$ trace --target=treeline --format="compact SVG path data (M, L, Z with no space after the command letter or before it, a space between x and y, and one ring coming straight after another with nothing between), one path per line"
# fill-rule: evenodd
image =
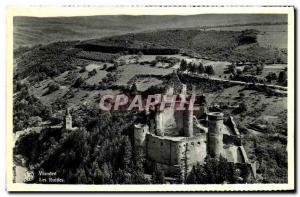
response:
M228 65L224 72L226 74L231 74L230 77L231 80L241 81L245 82L254 83L267 83L265 82L276 84L276 85L287 86L287 68L281 70L278 75L274 72L269 72L267 76L263 77L262 77L258 75L262 75L265 65L264 63L254 63L251 65L245 65L243 69L237 68L236 63L232 63L231 65Z
M235 27L239 26L237 27L244 26L264 26L279 25L287 25L287 22L266 22L262 23L253 23L239 24L235 24L227 25L229 24L220 25L202 26L199 28L208 29L212 28L225 27Z
M106 53L116 53L125 52L125 51L129 54L135 54L142 53L146 55L166 55L177 54L181 51L180 50L175 48L171 48L159 47L161 48L155 47L144 47L138 48L130 47L116 46L112 46L97 44L86 43L84 44L80 44L76 46L79 48L81 48L86 51L96 51Z
M232 184L237 183L248 183L254 180L252 176L250 166L246 164L237 165L229 162L224 158L221 155L220 158L211 158L210 156L206 156L204 165L197 165L192 168L192 170L186 179L186 183L191 184L219 184L228 183Z
M180 65L179 71L187 71L192 73L201 74L213 75L215 74L213 66L211 65L204 66L201 62L198 64L191 62L187 63L187 61L183 59L182 58Z

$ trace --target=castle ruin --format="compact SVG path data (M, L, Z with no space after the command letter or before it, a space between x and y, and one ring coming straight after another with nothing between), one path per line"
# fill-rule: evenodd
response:
M205 96L201 95L202 101L196 101L194 105L200 105L198 110L192 109L176 110L169 108L162 110L157 108L147 113L148 121L145 123L138 123L134 125L134 144L135 148L141 148L144 150L147 160L156 164L165 172L165 174L171 176L181 171L185 170L189 172L195 164L203 164L207 155L216 158L221 156L227 159L227 161L237 164L248 165L252 170L252 174L255 178L255 171L254 166L249 161L241 141L241 136L232 117L225 121L223 113L219 112L206 112ZM187 93L187 88L185 84L182 84L176 73L173 73L168 83L169 84L165 92L171 94L179 94L181 97Z

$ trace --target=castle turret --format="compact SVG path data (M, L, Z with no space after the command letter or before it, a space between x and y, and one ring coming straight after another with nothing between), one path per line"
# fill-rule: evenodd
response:
M157 111L155 115L155 120L156 130L156 134L159 136L164 136L164 130L162 124L162 113L159 111Z
M208 154L213 157L218 157L221 155L223 155L223 131L222 133L223 125L223 113L217 112L210 112L212 113L208 113L208 145L207 143L208 149Z
M68 130L72 130L72 117L70 113L69 108L66 109L64 124L64 128Z
M183 126L184 136L188 137L192 137L193 135L193 110L187 109L184 111L183 112Z
M146 138L146 134L149 133L149 126L147 125L141 124L138 124L134 125L134 146L137 147L144 147L145 145Z

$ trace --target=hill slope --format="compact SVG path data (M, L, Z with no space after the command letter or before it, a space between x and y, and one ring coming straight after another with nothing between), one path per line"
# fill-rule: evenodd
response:
M36 17L14 17L14 44L15 48L26 45L27 46L31 46L37 44L45 44L51 42L62 40L82 40L94 38L99 38L116 35L162 29L173 28L187 28L205 26L214 26L238 24L276 22L286 22L288 18L284 15L276 15L242 14L238 16L235 14L203 14L201 15L189 15L185 16L173 15L156 16L152 15L132 16L126 15L94 16L68 17L46 17L42 18Z

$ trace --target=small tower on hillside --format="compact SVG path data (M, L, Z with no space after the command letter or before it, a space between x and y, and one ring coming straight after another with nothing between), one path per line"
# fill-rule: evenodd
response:
M65 113L64 128L68 130L72 130L72 117L70 113L69 108L67 108Z
M223 155L223 113L217 112L210 112L212 113L208 113L208 153L213 157L217 157L217 158L221 155Z

